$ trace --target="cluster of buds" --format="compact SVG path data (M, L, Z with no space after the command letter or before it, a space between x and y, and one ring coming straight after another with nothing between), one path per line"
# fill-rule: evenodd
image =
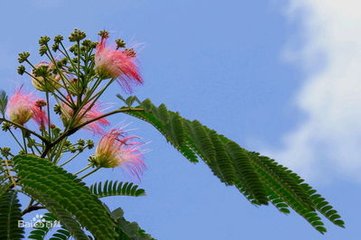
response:
M51 38L44 36L39 39L40 48L39 54L49 59L33 65L29 60L30 54L26 52L20 53L18 59L20 64L27 64L32 68L29 72L24 65L19 66L18 73L22 75L26 74L31 78L31 82L34 88L46 95L45 100L36 96L35 92L26 93L20 88L10 97L6 109L6 114L9 120L3 123L3 130L9 130L11 124L26 130L25 124L32 119L37 123L42 131L39 136L49 142L66 134L70 135L80 128L88 129L101 138L96 148L94 155L89 159L92 167L113 168L121 165L138 177L145 168L141 150L142 143L134 136L128 136L124 130L112 130L107 133L105 129L110 123L105 116L104 110L98 100L112 82L117 81L125 92L132 92L134 86L143 83L136 61L136 54L133 49L125 48L125 42L119 39L115 41L116 47L112 48L106 45L110 33L103 31L99 33L100 39L98 43L86 39L85 33L76 29L70 36L69 41L75 44L69 48L64 48L62 36L56 36L52 46L50 46ZM75 153L84 151L86 145L90 150L94 143L81 141L76 144L69 144L68 140L64 139L66 141L62 145L62 149L53 150ZM51 116L50 108L52 104L49 97L55 97L55 113L59 114L64 127L56 127L56 121ZM28 136L23 136L28 143L28 147L41 146ZM54 52L62 57L56 60ZM26 145L21 150L26 152ZM61 156L61 154L53 154L53 156ZM49 131L43 131L47 126ZM5 118L5 109L2 113Z

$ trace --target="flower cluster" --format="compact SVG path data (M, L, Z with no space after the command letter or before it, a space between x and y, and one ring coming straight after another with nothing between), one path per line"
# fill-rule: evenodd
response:
M99 42L95 42L85 39L87 35L79 30L75 30L68 39L75 44L69 48L64 47L62 35L54 37L52 46L50 37L45 36L40 38L39 43L40 47L39 54L47 59L37 64L32 64L29 59L30 53L26 52L20 53L18 59L20 64L27 64L31 68L30 72L24 65L19 66L18 73L28 75L35 90L29 93L20 88L7 101L7 97L0 100L0 108L6 107L6 126L2 129L21 128L24 141L17 141L24 153L32 152L48 158L55 163L60 162L64 153L68 152L72 153L81 152L86 148L92 148L92 143L87 144L81 139L74 145L68 140L69 136L81 129L91 130L95 136L100 138L94 155L89 158L90 162L87 168L113 168L119 166L123 167L138 178L145 168L141 148L143 144L134 136L129 136L125 130L106 130L110 123L107 117L118 111L107 112L100 102L100 98L113 82L118 82L125 93L132 93L134 86L144 83L137 65L135 50L125 47L125 42L119 39L115 41L116 47L108 47L109 34L105 30L99 33ZM39 126L40 134L26 126L31 119ZM29 132L41 139L41 144L30 137ZM36 94L43 94L44 98L39 98ZM72 158L61 165L66 165ZM51 109L58 115L57 119Z

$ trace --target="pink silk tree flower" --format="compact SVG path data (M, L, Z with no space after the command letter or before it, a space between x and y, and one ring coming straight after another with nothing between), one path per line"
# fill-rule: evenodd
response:
M31 93L24 93L21 88L16 90L14 94L10 97L8 105L7 113L11 121L23 125L28 122L32 117L42 128L47 121L47 115L42 110L42 106L36 103L40 102L35 99L35 95ZM39 100L44 104L46 104L43 100Z
M139 179L145 169L145 165L143 159L143 155L140 149L143 143L135 140L139 137L133 136L126 136L126 132L118 129L114 129L107 133L104 134L97 146L95 153L91 160L94 165L98 167L111 168L117 167L119 166L124 168Z
M108 78L117 78L118 82L125 91L131 93L132 91L132 86L135 84L142 84L143 81L139 73L138 68L135 62L135 52L128 49L124 50L114 49L106 47L106 38L102 37L96 48L95 59L95 67L96 71L101 77Z
M33 107L33 117L32 117L35 122L39 125L41 129L44 129L45 127L48 123L48 118L46 114L43 110L43 107L46 106L46 102L45 101L40 99L36 101Z
M81 109L77 115L78 115L76 120L74 121L73 126L77 126L93 119L101 116L104 114L99 103L95 103L91 108L91 103L88 103ZM105 118L101 118L84 126L84 128L91 131L95 134L103 134L104 132L103 127L107 126L111 123ZM69 106L67 104L63 103L61 107L62 117L62 119L65 125L69 124L74 114L74 110Z

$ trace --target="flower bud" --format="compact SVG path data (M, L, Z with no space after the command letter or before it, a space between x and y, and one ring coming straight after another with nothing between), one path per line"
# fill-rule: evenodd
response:
M69 41L72 42L80 41L83 40L86 36L85 32L82 31L78 29L75 29L71 34L69 37Z
M20 65L17 70L17 71L19 75L23 75L25 73L25 69L26 70L24 65Z
M23 62L27 61L27 60L30 55L30 53L28 52L21 52L23 53L19 53L18 57L18 61L19 63L23 63Z

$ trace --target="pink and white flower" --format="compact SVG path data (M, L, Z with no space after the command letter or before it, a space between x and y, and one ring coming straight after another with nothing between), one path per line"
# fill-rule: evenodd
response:
M135 62L135 55L134 51L126 50L113 49L106 46L106 38L102 37L96 48L95 59L95 68L97 72L101 77L108 78L118 79L118 82L126 92L132 92L132 86L135 84L142 84L143 81L139 73L138 68Z
M33 117L32 117L35 122L41 127L39 128L44 128L49 122L48 123L48 118L46 114L43 110L43 107L46 106L46 102L44 100L40 99L35 102L33 109Z
M46 124L48 119L45 113L42 109L43 106L46 105L45 101L36 98L34 94L30 93L24 93L20 87L10 98L8 103L7 114L12 122L14 122L18 124L23 125L28 122L32 117L36 123L42 128ZM39 104L41 102L44 104Z
M114 129L107 133L104 134L97 146L95 153L92 159L93 164L98 167L111 168L117 167L119 166L124 168L139 179L145 169L145 165L143 159L143 155L140 149L140 147L144 144L136 140L139 138L136 136L127 136L127 134L124 130L118 129Z

